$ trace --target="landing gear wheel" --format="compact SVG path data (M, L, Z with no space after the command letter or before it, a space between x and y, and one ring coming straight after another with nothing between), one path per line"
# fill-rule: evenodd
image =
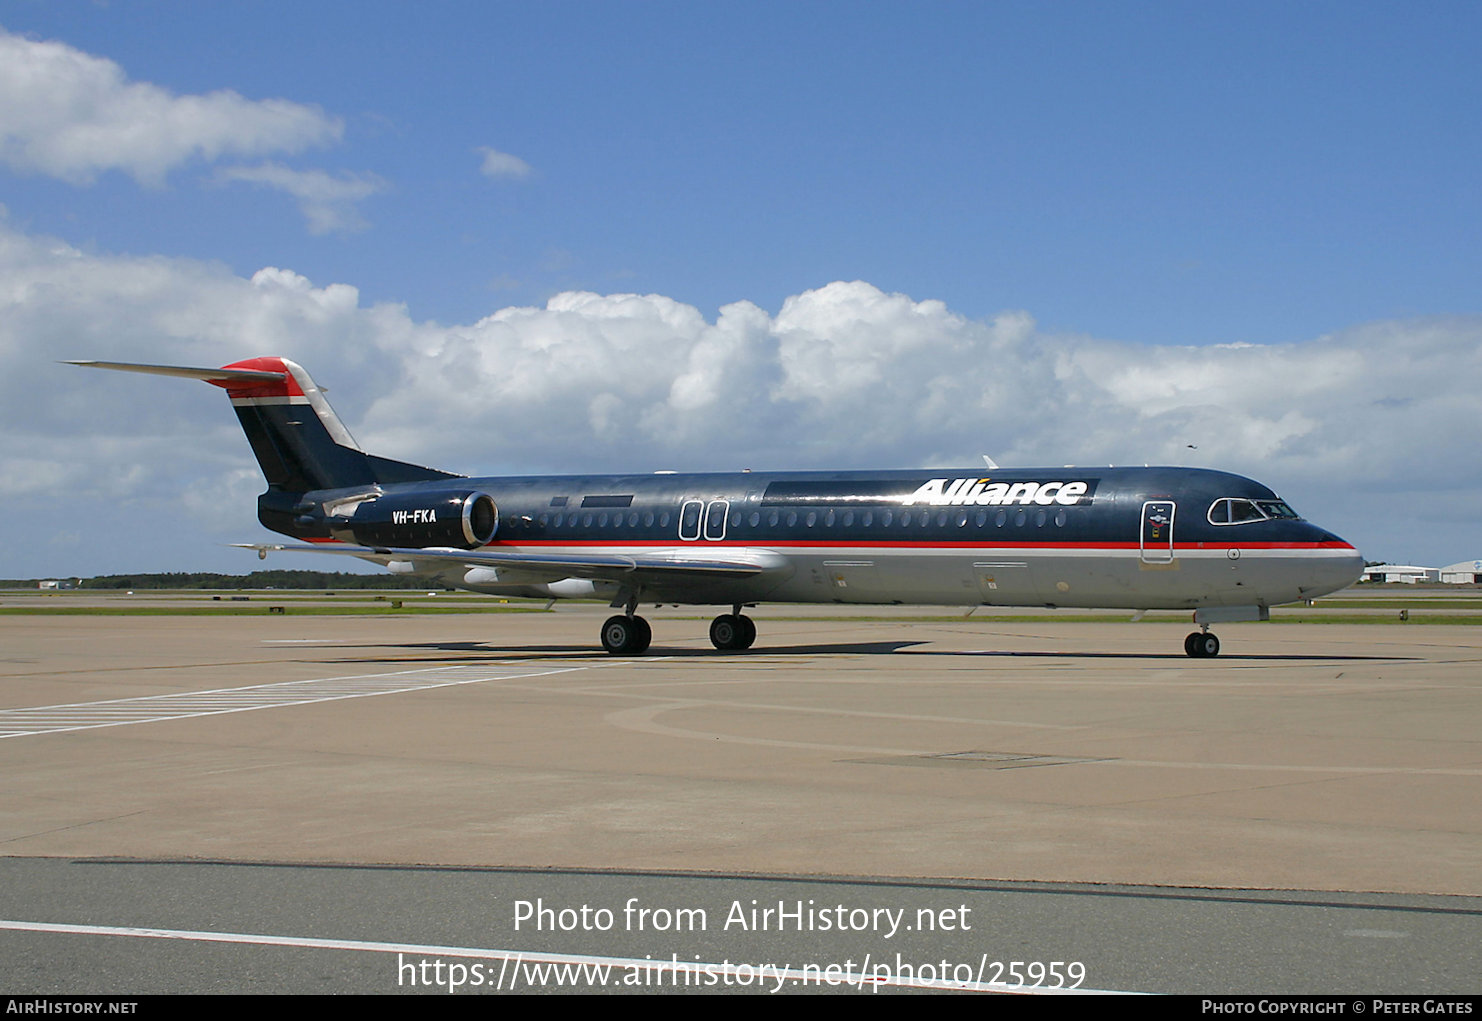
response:
M601 640L604 648L608 653L616 655L639 655L647 650L651 641L651 629L647 621L643 618L635 616L618 615L610 618L604 623L601 632Z
M710 639L715 648L724 651L740 651L750 648L755 641L757 632L754 621L745 615L735 614L722 614L714 619L710 628Z
M749 649L754 643L757 636L757 628L753 619L745 615L738 615L737 619L741 626L742 633L738 649Z
M635 616L630 619L637 630L636 642L630 652L635 655L642 654L648 650L652 640L652 630L650 624L644 617Z
M714 618L709 630L709 638L716 649L723 651L737 650L743 647L740 643L744 630L737 615L723 614Z
M1217 656L1220 650L1220 642L1215 634L1207 632L1192 632L1186 638L1184 644L1186 654L1195 658L1209 658Z

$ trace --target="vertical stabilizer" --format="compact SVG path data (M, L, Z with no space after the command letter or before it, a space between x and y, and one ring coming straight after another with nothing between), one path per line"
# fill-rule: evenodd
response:
M270 373L270 378L214 378L205 380L226 390L270 488L293 492L372 485L379 480L369 458L352 437L306 371L294 362L278 357L259 357L224 366L226 372Z
M291 493L462 477L454 474L370 455L357 444L306 371L296 363L280 357L258 357L215 369L77 360L69 364L204 380L226 390L271 491Z

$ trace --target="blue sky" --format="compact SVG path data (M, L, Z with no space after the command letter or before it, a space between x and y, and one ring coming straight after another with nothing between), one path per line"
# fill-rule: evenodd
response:
M1479 461L1471 450L1479 332L1482 7L1469 3L971 3L115 4L1 2L0 25L17 52L54 43L48 81L0 76L0 200L11 258L0 263L0 288L10 285L0 352L19 379L56 357L227 361L258 353L299 355L359 434L406 446L400 453L471 471L625 468L726 467L737 457L770 468L927 461L1006 451L1053 462L1166 460L1196 438L1218 466L1257 476L1377 556L1448 562L1482 552L1471 501ZM36 466L94 420L43 413L9 427L0 476L43 541L0 555L0 576L82 572L98 558L47 523L43 480L79 477ZM172 502L149 489L242 456L216 431L181 466L89 483L141 508L107 566L142 570L167 547L143 538ZM977 359L981 393L1013 385L960 421L923 418L861 453L853 415L887 400L916 404L957 375L950 358ZM623 350L652 369L593 397L562 390L570 365L518 355L549 350L557 335L583 365ZM747 452L684 417L744 414L790 432L800 394L818 406L803 446L746 429ZM164 530L199 542L256 537L249 494L244 516L189 511ZM714 404L716 381L665 367L734 341L726 386L751 402ZM410 361L474 350L483 403ZM70 252L65 308L30 286L61 245ZM1071 383L1101 359L1157 376L1088 390ZM476 425L504 445L439 453L439 439ZM510 407L547 424L538 443L509 428ZM649 295L648 304L571 302L563 294ZM84 408L96 379L53 384ZM518 393L500 371L500 343L523 372ZM800 368L855 381L840 397ZM646 326L630 339L605 328L615 317ZM411 398L437 403L418 433ZM608 450L602 431L621 427L627 442ZM816 367L811 350L830 350L839 365ZM839 336L878 339L861 355ZM721 313L739 302L764 319ZM164 422L137 444L166 440Z
M8 206L38 229L117 250L222 259L241 274L286 260L313 280L352 280L369 300L406 301L416 315L457 322L569 288L663 293L709 312L740 298L774 308L788 295L838 279L866 279L885 290L941 299L968 316L1027 307L1046 328L1165 343L1292 340L1370 319L1478 310L1482 78L1475 70L1482 12L1475 4L676 4L672 3L424 4L381 4L0 4L7 29L61 41L119 63L130 76L187 95L231 88L245 97L314 104L345 122L342 141L282 159L285 164L382 177L386 190L358 204L369 228L310 239L276 192L205 184L201 165L184 164L152 192L113 172L85 191L40 179L4 181ZM478 175L480 146L511 153L531 166L528 178L495 182Z

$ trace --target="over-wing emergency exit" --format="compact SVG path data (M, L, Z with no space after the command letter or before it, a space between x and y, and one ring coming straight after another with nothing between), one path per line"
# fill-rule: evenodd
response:
M349 555L448 586L499 595L605 599L620 612L603 623L600 642L613 654L641 654L651 645L651 627L636 610L642 602L729 606L709 627L717 650L745 650L757 639L756 624L742 609L764 602L1018 606L1192 610L1196 626L1183 643L1189 657L1216 656L1221 645L1210 624L1269 619L1269 607L1322 596L1357 581L1364 562L1352 545L1300 517L1270 489L1250 479L1219 471L1176 467L898 470L539 476L473 478L368 454L357 445L305 370L287 359L263 356L215 369L88 361L71 364L204 380L226 389L269 486L257 501L260 523L303 544L251 544L249 548Z

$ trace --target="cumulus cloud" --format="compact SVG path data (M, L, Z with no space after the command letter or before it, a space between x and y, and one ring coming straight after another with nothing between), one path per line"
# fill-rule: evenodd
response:
M241 493L247 450L218 392L181 381L113 376L54 366L54 357L215 364L265 353L299 360L326 386L350 429L367 448L392 457L481 474L547 471L621 471L975 465L983 452L1002 464L1195 463L1240 472L1270 483L1309 515L1363 545L1425 543L1439 563L1470 555L1471 512L1482 497L1482 453L1471 437L1482 410L1482 319L1468 317L1371 323L1300 343L1209 347L1158 346L1044 333L1024 311L979 320L862 282L838 282L792 296L774 314L748 301L726 305L712 321L695 308L662 295L562 293L539 307L508 307L474 323L450 326L416 320L399 304L365 305L352 285L319 285L288 269L264 269L248 279L196 261L102 256L0 225L0 478L15 501L108 501L110 521L130 506L141 507L140 535L183 520L224 540L256 534L250 501L231 518L211 493Z
M354 203L389 189L383 178L371 173L346 173L338 177L319 170L297 170L271 162L255 166L222 167L216 172L218 182L244 182L284 192L296 199L312 234L346 233L364 229L368 224Z
M480 173L491 178L522 178L527 176L533 171L528 163L516 156L488 147L480 147L474 150L482 155Z
M0 160L19 171L44 174L80 184L90 183L101 171L118 170L145 184L160 184L171 170L194 159L210 161L229 155L245 157L297 152L340 139L344 124L318 108L281 99L249 100L228 89L201 95L177 95L154 84L130 81L120 65L55 41L36 41L0 30Z

